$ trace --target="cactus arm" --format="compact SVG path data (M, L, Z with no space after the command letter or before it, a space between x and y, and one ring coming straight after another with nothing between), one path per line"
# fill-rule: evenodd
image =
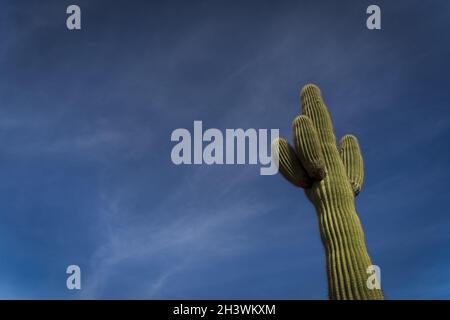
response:
M279 170L285 179L292 183L294 185L298 187L306 188L310 187L312 183L304 168L302 166L294 150L284 138L279 138L274 140L272 144L272 153L279 167Z
M322 180L325 175L325 163L317 132L310 118L304 115L302 115L295 118L293 122L293 128L295 147L298 157L310 177L317 180Z
M346 135L341 139L340 146L340 154L348 177L355 195L358 195L362 188L364 180L364 164L363 159L358 141L356 137L352 135Z

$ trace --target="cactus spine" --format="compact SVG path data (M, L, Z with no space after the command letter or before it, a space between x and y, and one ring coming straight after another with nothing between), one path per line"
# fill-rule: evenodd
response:
M329 295L330 299L383 299L383 292L378 289L369 289L367 285L368 274L367 269L372 263L367 250L363 230L355 208L355 198L361 190L364 179L364 166L359 145L356 137L349 135L343 137L338 151L331 117L323 100L320 89L311 83L301 90L301 100L303 114L293 120L294 150L286 140L281 138L274 141L274 155L279 163L279 170L284 177L295 186L304 188L307 196L316 209L319 220L321 238L325 248L326 256Z

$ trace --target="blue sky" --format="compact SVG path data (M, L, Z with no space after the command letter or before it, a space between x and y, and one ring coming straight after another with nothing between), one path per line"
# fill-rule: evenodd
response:
M382 31L368 31L365 26L367 1L247 1L101 1L75 1L82 9L82 31L70 32L65 27L66 7L74 1L0 1L0 256L0 298L34 298L89 299L122 298L151 299L327 299L327 291L324 254L314 210L301 191L289 185L279 176L259 176L259 166L178 166L172 165L170 133L177 128L192 128L194 120L202 120L205 128L280 128L281 135L290 137L292 119L299 113L299 88L312 81L321 87L333 117L337 137L350 133L358 135L365 158L366 184L356 203L373 260L380 266L387 299L450 299L450 219L449 204L450 72L450 2L441 0L426 4L418 1L376 1L382 11ZM65 268L72 263L82 268L82 291L67 291Z

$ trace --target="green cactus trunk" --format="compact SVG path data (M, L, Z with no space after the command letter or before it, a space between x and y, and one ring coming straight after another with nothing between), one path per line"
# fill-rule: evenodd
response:
M372 263L367 250L363 230L358 216L356 212L352 191L349 182L338 186L329 184L329 179L325 178L324 180L314 183L312 187L306 190L307 196L315 206L319 220L321 238L326 251L326 256L329 296L332 299L382 299L383 295L380 290L375 290L367 288L367 269ZM343 172L343 167L335 169L339 172ZM336 156L329 154L329 160ZM339 193L339 198L332 195ZM335 166L340 166L338 161Z
M372 264L366 246L364 232L355 208L355 198L361 190L364 178L364 165L357 139L351 135L344 136L338 152L331 118L318 87L314 85L308 85L303 88L301 95L303 114L297 117L293 123L293 129L295 149L290 146L285 139L279 139L273 143L276 147L273 154L278 158L280 171L286 179L296 186L304 188L307 196L316 209L319 220L321 238L326 251L327 273L330 299L383 299L382 290L368 287L367 282L369 276L368 269Z

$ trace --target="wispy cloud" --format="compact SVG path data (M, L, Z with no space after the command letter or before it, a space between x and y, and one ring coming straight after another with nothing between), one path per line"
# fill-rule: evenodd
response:
M159 292L175 273L220 258L237 255L249 249L251 241L246 234L236 231L270 211L272 207L266 203L259 202L255 204L242 199L230 198L226 190L231 190L231 186L215 198L216 207L207 207L199 203L195 204L183 203L176 190L173 196L166 199L156 209L138 218L131 212L131 208L117 195L103 194L99 200L99 209L98 213L101 217L98 232L104 240L99 244L90 266L89 285L83 292L86 298L101 297L104 289L108 287L108 282L123 264L129 263L146 264L149 269L155 268L156 272L147 278L142 279L141 287L135 290L145 290L148 298L159 298ZM191 194L192 198L201 197L196 188L189 188L185 182L178 186L180 192ZM167 260L171 261L170 266L158 272L158 265L163 264ZM207 179L207 175L200 174L194 183ZM243 177L238 176L233 180L241 180Z

